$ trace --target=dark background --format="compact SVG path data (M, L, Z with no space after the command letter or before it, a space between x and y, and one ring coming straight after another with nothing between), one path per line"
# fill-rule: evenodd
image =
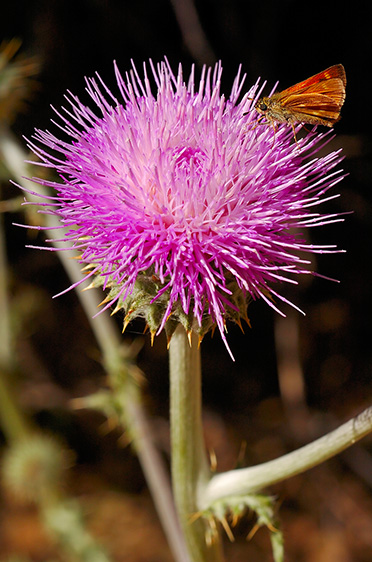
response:
M202 40L192 24L190 42L182 32L188 18L187 3L179 2L183 12L177 14L170 0L149 1L10 1L1 7L0 39L22 38L22 52L39 56L43 64L36 89L26 111L11 126L16 136L30 135L34 127L47 128L52 112L49 105L60 106L67 88L85 100L83 77L98 73L115 92L113 59L124 73L133 59L139 70L144 60L160 61L165 54L174 68L182 61L186 77L191 65L211 64L220 59L224 68L222 91L228 94L240 63L247 74L247 88L260 76L272 86L279 79L281 89L339 62L346 66L347 96L332 148L344 147L344 168L349 175L335 188L342 195L323 209L340 213L354 211L345 217L345 222L310 232L313 243L336 244L348 253L317 257L316 271L341 283L316 278L303 280L295 292L285 294L307 313L305 317L286 309L288 323L280 322L262 301L249 306L252 329L241 330L231 325L228 339L237 362L233 364L218 335L203 341L203 385L207 440L216 451L220 470L234 467L243 441L247 443L243 464L256 464L282 454L337 426L370 405L372 394L371 371L371 229L372 223L371 128L372 4L368 2L302 2L288 0L263 2L200 0L194 3L203 31ZM92 351L95 345L88 323L73 292L52 301L51 297L70 284L54 254L25 249L28 233L11 225L19 216L6 216L12 299L25 311L26 327L17 347L22 371L17 387L21 403L41 426L63 436L77 456L71 493L86 497L100 507L93 518L93 527L119 560L153 562L168 559L157 523L135 456L129 448L118 450L117 434L100 434L101 417L88 413L70 411L68 398L84 395L101 384L104 374ZM372 562L372 440L367 437L358 446L324 465L274 488L281 505L280 514L286 538L288 561ZM152 349L147 335L138 361L147 378L146 394L150 413L165 444L168 401L167 356L164 338L158 337ZM32 526L34 513L24 512L3 500L0 553L25 552L36 561L46 559L52 547L41 540L12 539L12 521L16 528L20 517L28 517L27 524ZM247 544L244 539L254 521L250 515L236 530L237 542L227 548L228 560L272 560L266 532L262 530ZM281 341L275 337L276 329L290 345L298 374L291 375L281 358ZM144 331L140 322L127 329L128 341ZM96 514L109 505L110 523ZM300 381L304 390L293 397L290 389ZM293 327L299 331L299 345L287 331ZM133 547L131 533L143 538ZM106 490L115 490L115 502ZM155 545L148 552L144 547L149 543ZM121 531L113 532L115 522Z

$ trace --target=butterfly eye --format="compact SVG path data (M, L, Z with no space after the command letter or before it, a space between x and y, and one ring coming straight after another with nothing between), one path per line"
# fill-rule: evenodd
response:
M263 101L259 101L256 106L259 110L263 111L267 111L268 107L266 103Z

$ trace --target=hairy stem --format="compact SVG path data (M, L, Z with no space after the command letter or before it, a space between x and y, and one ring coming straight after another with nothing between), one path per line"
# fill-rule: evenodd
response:
M12 379L15 375L16 365L16 356L12 340L10 316L7 272L8 268L6 253L5 231L3 221L3 217L0 213L0 426L8 441L16 441L19 439L27 437L31 427L18 404L13 390Z
M190 346L187 335L183 327L179 326L172 337L170 344L170 408L173 492L180 520L187 542L192 562L217 562L222 561L222 556L219 538L216 534L211 544L207 546L206 537L212 533L208 523L203 517L190 519L198 513L198 496L209 480L210 473L204 445L201 414L201 378L200 353L197 343L197 337L193 338Z
M103 363L107 371L116 397L120 394L120 403L126 413L125 420L131 426L126 428L133 437L140 461L151 493L171 549L176 562L190 562L182 533L179 528L172 499L168 473L161 457L154 444L151 428L144 410L139 392L130 392L129 396L122 393L123 387L127 389L133 386L130 375L127 374L128 368L124 350L125 346L108 312L102 313L93 319L97 312L100 300L97 291L93 290L86 291L78 290L77 294L86 314L103 356ZM0 127L0 149L7 167L17 182L25 188L31 190L34 194L28 193L26 198L30 201L38 202L48 193L46 188L27 179L31 174L25 161L27 156L9 130ZM67 243L55 241L52 245L64 251L56 252L73 284L77 283L82 279L81 266L77 260L72 258L76 257L76 252L66 249ZM52 215L40 215L45 221L44 225L51 229L46 231L47 238L54 240L55 235L55 229L61 225L57 217ZM118 382L118 372L125 372L124 380ZM0 385L0 401L3 389ZM80 289L87 284L79 285Z
M356 417L350 420L335 430L309 444L279 458L253 467L234 470L216 475L212 478L207 486L201 499L200 508L206 508L215 501L227 496L253 493L273 484L305 471L329 459L347 448L372 431L372 407L369 407Z

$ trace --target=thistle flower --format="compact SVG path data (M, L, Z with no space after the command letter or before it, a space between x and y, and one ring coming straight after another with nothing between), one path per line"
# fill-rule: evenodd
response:
M56 170L61 182L32 178L35 182L52 187L57 192L43 203L46 212L58 215L65 230L62 237L80 252L80 259L94 279L92 285L108 289L105 308L115 303L115 310L124 309L124 327L135 316L144 316L153 336L165 328L169 340L179 321L189 333L196 331L201 339L207 331L217 326L226 344L225 327L228 318L240 324L242 318L247 320L247 303L260 297L280 313L275 301L287 301L274 287L281 282L296 283L295 274L311 272L311 264L299 254L336 251L334 246L318 246L307 243L303 234L304 229L341 220L337 216L313 211L315 205L330 199L327 191L342 178L342 172L333 170L341 159L338 151L321 157L315 154L331 137L312 131L295 144L292 129L284 125L274 131L270 124L258 123L254 103L260 93L257 82L240 100L244 79L238 71L229 98L220 93L222 65L202 70L199 85L195 83L194 68L185 83L181 64L176 75L166 60L155 67L150 60L152 78L144 65L142 80L135 67L123 78L115 64L115 72L121 99L117 99L99 77L86 79L87 91L97 107L95 112L69 92L66 97L69 107L58 113L60 130L68 137L65 141L48 131L37 130L30 146L45 167ZM155 81L156 94L149 81Z

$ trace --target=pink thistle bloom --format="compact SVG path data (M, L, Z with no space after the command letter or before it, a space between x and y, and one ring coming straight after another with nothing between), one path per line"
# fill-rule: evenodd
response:
M277 310L274 299L286 301L274 288L278 282L296 283L295 274L310 273L310 262L300 257L303 252L318 253L335 251L335 246L316 246L308 243L302 233L305 229L341 220L337 215L318 214L313 207L332 198L326 193L344 176L334 168L342 160L338 151L320 157L315 153L328 142L329 136L312 132L295 144L291 127L284 125L274 131L272 126L258 121L254 103L259 95L258 82L239 100L244 80L239 71L228 99L220 93L221 65L203 70L199 84L195 84L194 69L185 83L181 64L175 76L166 60L156 67L150 64L157 91L153 93L145 66L142 80L135 68L123 78L115 65L116 77L121 96L118 100L99 77L86 80L88 93L97 107L95 113L69 92L66 98L70 108L57 113L65 141L48 131L37 130L30 146L45 167L54 169L61 178L60 182L34 178L35 182L52 187L57 192L44 203L45 211L59 216L63 227L67 227L63 239L80 252L81 262L91 266L89 275L95 276L95 284L110 289L107 302L125 310L125 324L136 315L145 316L152 334L166 328L169 338L177 322L182 322L187 331L196 330L200 338L216 324L225 342L225 321L229 318L239 323L246 315L247 302L260 297Z

